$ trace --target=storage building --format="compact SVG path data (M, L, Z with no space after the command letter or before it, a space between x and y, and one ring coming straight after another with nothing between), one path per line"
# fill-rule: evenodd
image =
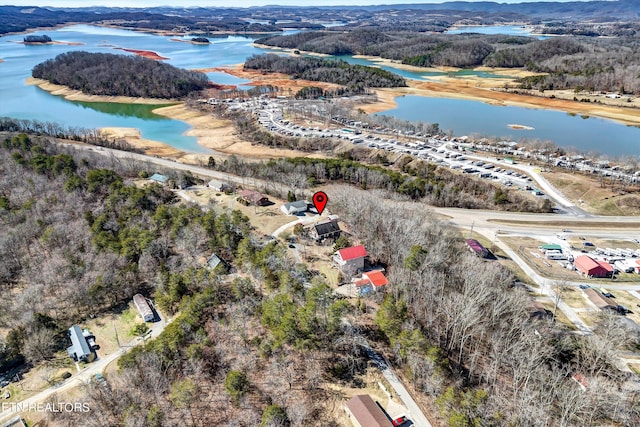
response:
M154 315L153 311L149 305L148 302L144 296L140 294L136 294L133 298L134 305L135 305L144 322L150 322L154 320Z
M346 402L345 410L354 426L359 427L393 427L391 422L384 412L382 410L373 400L369 395L357 395Z
M611 277L613 274L613 267L609 263L602 261L594 259L587 255L582 255L574 259L574 264L577 270L583 274L590 277Z
M489 252L488 251L481 243L474 239L465 239L465 242L469 248L471 252L480 257L485 258L487 257Z

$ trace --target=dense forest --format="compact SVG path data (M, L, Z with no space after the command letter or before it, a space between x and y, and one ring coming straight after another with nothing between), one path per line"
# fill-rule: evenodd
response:
M283 56L272 54L264 54L260 55L254 55L246 59L244 69L254 69L263 71L289 74L295 78L341 84L354 90L359 89L363 92L366 87L403 87L407 85L403 78L393 73L377 68L358 65L352 65L342 60Z
M381 31L376 28L359 28L347 32L329 31L309 32L283 36L274 36L257 40L262 44L336 55L351 54L362 54L383 57L407 64L426 67L433 66L452 66L466 68L481 66L520 68L549 74L526 79L521 82L523 88L548 89L568 89L599 91L617 91L635 94L640 94L640 45L636 38L597 39L589 37L551 38L543 40L520 36L470 34L460 35L427 35L415 32Z
M208 79L205 74L180 69L168 64L136 56L76 51L61 54L34 67L32 71L33 77L44 79L52 83L66 86L92 95L123 96L172 99L183 98L208 87Z

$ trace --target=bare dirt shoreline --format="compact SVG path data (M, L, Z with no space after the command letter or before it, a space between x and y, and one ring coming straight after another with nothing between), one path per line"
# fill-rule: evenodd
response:
M92 102L133 103L153 105L167 104L153 110L153 113L172 119L186 122L192 127L185 134L196 137L199 145L214 151L210 154L199 154L186 152L161 142L142 138L139 130L134 128L118 127L108 127L100 129L105 135L116 138L123 139L133 146L144 150L146 154L151 155L172 158L182 162L199 164L203 162L207 163L209 155L221 159L233 155L253 160L292 157L327 157L317 153L311 154L295 150L271 148L253 144L244 140L237 134L231 121L218 119L206 113L190 109L182 102L173 100L88 95L64 86L55 85L41 79L28 78L26 83L35 85L55 95L59 95L71 100Z
M88 95L78 90L72 89L66 86L52 84L46 80L30 77L24 82L28 85L34 85L54 95L61 96L68 100L90 102L107 102L116 103L139 104L149 104L154 105L171 104L175 104L180 101L172 100L152 98L143 98L119 96Z

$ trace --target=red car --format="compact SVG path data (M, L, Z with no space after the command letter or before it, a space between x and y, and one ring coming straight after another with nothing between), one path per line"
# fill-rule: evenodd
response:
M404 424L404 423L408 421L406 417L407 416L402 416L392 420L393 427L394 426L400 426Z

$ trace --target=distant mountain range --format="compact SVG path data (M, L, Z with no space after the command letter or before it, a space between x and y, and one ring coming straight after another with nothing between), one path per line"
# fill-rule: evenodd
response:
M128 27L141 28L143 23L151 23L146 28L164 29L185 28L201 31L236 31L257 32L280 31L283 26L275 23L283 20L299 23L297 27L305 27L304 22L340 20L352 22L361 22L365 25L376 25L387 20L391 12L402 21L420 20L423 13L431 19L440 19L442 25L459 23L486 24L510 22L537 23L549 21L597 22L640 21L640 0L618 0L612 1L533 2L510 4L491 2L471 2L457 1L434 4L406 4L398 5L301 7L293 6L269 6L245 8L215 8L195 7L187 8L157 7L145 9L96 7L80 8L56 8L0 6L0 34L11 32L21 32L31 28L52 26L73 22L97 23L107 21L113 23L124 22ZM265 22L257 23L246 20L259 20Z

